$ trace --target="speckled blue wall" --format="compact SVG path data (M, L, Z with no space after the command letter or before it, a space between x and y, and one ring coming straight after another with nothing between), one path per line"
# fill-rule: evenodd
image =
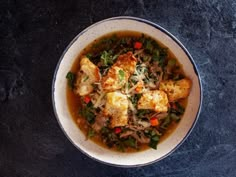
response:
M0 2L0 177L122 177L153 176L168 177L220 177L224 176L231 177L236 177L236 69L236 1L232 0L155 0L110 0L98 1L88 0L46 1L10 0ZM107 166L90 159L77 150L64 136L54 116L51 104L51 83L54 70L59 58L67 44L82 30L97 21L110 17L120 15L130 15L144 18L157 23L172 33L185 45L192 55L199 69L202 80L204 95L202 111L197 124L190 136L173 154L161 161L145 167L126 169Z

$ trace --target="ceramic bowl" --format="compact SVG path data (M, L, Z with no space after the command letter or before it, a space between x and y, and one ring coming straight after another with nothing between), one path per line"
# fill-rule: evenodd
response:
M72 143L72 144L82 152L92 158L101 162L112 165L126 167L130 167L146 165L160 160L166 157L179 147L182 142L187 138L194 126L198 118L201 106L202 97L202 93L200 78L195 64L190 54L180 41L166 30L159 25L143 19L131 17L114 17L95 23L78 34L71 42L62 54L55 71L52 87L52 98L54 111L57 119L62 129L66 136ZM90 140L85 140L85 136L77 126L72 118L68 109L66 95L66 86L67 82L65 77L68 71L71 69L72 65L76 58L83 49L94 40L105 34L117 31L125 31L123 30L135 31L144 33L161 42L170 49L183 66L183 69L188 77L192 80L192 88L188 100L188 104L184 116L175 130L169 137L159 144L157 150L150 149L135 153L125 153L112 151L104 148L96 144Z

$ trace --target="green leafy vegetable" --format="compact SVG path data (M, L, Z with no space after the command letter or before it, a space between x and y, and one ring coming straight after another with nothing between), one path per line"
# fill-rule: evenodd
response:
M166 129L171 122L170 116L168 115L164 120L164 121L161 125L162 130L163 129Z
M124 143L123 143L120 141L119 140L116 144L116 146L118 150L118 151L125 152L125 148Z
M179 102L174 103L176 104L178 111L181 115L182 114L185 112L184 106L183 108L179 103Z
M154 148L152 149L157 149L158 140L157 142L155 139L151 139L150 144L149 142L149 147Z
M128 139L127 138L124 142L125 145L130 147L135 148L137 147L137 144L136 139L133 138L129 136Z
M145 46L144 46L146 50L150 53L151 53L153 49L152 40L151 39L147 39L145 42Z
M168 48L161 48L160 51L160 58L161 60L165 60L165 59L168 55Z
M93 124L95 121L95 116L93 112L86 110L84 111L86 111L85 116L85 117L87 120L89 124Z
M159 137L156 132L157 131L151 130L147 132L146 131L145 135L150 138L149 147L154 148L152 149L156 149L157 148L157 144L158 144L160 138Z
M112 147L116 144L118 140L117 136L113 131L113 130L109 128L104 126L100 131L102 137L104 142L105 142L108 147Z
M92 103L93 102L89 102L85 107L84 105L84 108L79 111L81 112L79 112L81 116L85 118L89 124L93 124L95 121L95 115L93 111L94 111L94 109Z
M157 147L158 142L157 141L153 141L151 140L149 144L149 148L150 147L154 149L158 148Z
M112 65L114 61L118 56L119 55L116 55L112 56L112 51L108 51L107 53L107 51L103 51L101 55L101 61L103 66L107 66Z
M66 76L67 82L69 87L72 89L74 88L75 76L75 74L71 72L68 72Z
M152 56L152 60L158 62L158 63L160 67L164 67L166 56L167 58L167 48L161 48L159 49L155 49L153 52Z
M166 48L158 48L160 49L155 49L153 52L152 56L152 60L158 62L159 66L163 68L165 64L165 60L168 55L168 49Z

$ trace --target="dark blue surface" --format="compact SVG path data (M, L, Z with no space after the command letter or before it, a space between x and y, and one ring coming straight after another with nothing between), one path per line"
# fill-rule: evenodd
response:
M114 177L123 176L130 177L145 176L149 177L160 176L176 177L185 176L197 177L212 176L216 177L227 176L232 177L236 176L236 81L236 4L235 0L219 1L206 0L182 1L157 1L153 0L145 1L118 0L114 1L83 1L79 0L71 1L0 1L0 8L0 122L0 177L32 177L36 176L45 177L73 177L77 176L86 177ZM129 15L148 19L164 27L178 38L187 48L193 57L202 77L203 91L203 103L202 112L194 129L188 138L173 154L161 161L148 166L130 169L125 169L107 166L90 159L77 150L64 136L54 116L51 103L51 83L55 67L64 49L73 38L82 30L93 23L106 18L121 15Z

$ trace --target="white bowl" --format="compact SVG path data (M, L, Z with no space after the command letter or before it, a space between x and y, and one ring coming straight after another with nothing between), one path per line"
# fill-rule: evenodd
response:
M195 64L191 56L185 47L171 34L166 30L158 25L149 21L143 19L131 17L114 17L96 23L87 28L77 35L68 46L63 53L59 61L55 71L52 87L52 98L54 111L57 119L63 131L69 140L82 152L94 159L104 163L117 166L128 167L146 165L160 160L166 157L175 150L187 137L193 128L199 115L202 101L202 91L200 78ZM65 78L66 74L71 68L74 61L81 51L83 49L95 39L108 33L118 31L125 31L123 30L136 31L144 33L161 42L170 49L183 66L183 69L188 77L192 80L192 88L188 100L188 104L184 115L174 132L166 139L158 145L157 150L150 149L135 153L125 153L112 151L104 148L96 144L90 140L85 140L85 136L77 126L72 118L68 109L66 95L66 86L67 82Z

